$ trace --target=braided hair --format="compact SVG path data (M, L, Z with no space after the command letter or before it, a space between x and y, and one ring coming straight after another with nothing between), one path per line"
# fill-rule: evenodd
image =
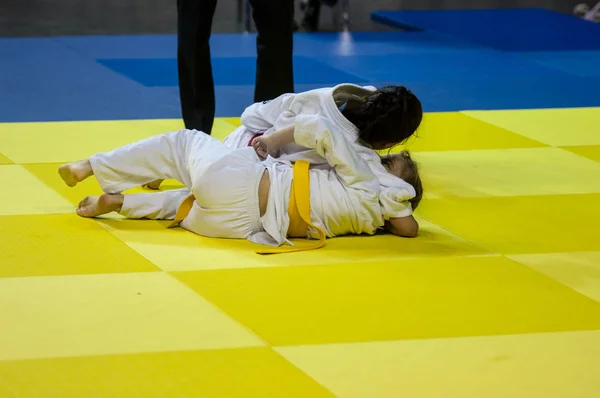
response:
M386 149L405 141L414 133L421 123L423 115L421 101L409 90L403 86L388 86L369 94L357 101L349 101L346 107L342 110L342 114L359 129L358 138L360 142L374 149Z

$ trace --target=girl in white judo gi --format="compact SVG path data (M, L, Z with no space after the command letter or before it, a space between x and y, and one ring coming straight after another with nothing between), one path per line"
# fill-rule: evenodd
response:
M293 125L273 133L269 138L257 141L257 149L273 152L292 143L314 150L317 155L326 160L331 169L327 170L312 168L306 173L310 186L310 219L303 230L290 225L290 212L292 185L296 190L296 170L288 161L269 158L262 162L252 147L232 149L211 136L187 130L152 137L107 153L96 154L88 159L60 166L59 173L68 186L73 186L92 175L96 176L105 194L100 197L87 197L79 205L76 213L87 218L114 211L131 218L174 219L181 204L192 193L193 205L179 225L202 236L228 238L246 238L254 242L274 246L282 245L289 237L330 237L348 234L374 234L385 222L380 202L381 184L365 160L355 154L352 142L333 133L337 128L329 119L307 115L297 115ZM404 236L416 236L418 226L411 213L411 204L415 208L422 194L406 183L407 187L396 189L390 198L402 205L404 212L397 217L387 218L389 231ZM153 181L158 178L180 180L188 189L146 194L121 195L124 190ZM412 174L418 181L417 169L405 154L391 157L385 163L390 172L400 177Z
M396 186L381 166L379 157L372 149L378 150L390 148L408 139L418 128L422 120L422 105L414 94L402 86L389 86L378 90L371 86L363 87L351 84L342 84L335 87L318 89L296 94L285 94L271 101L253 104L245 110L241 117L242 126L237 129L224 140L225 144L232 148L240 148L251 144L253 139L261 135L267 135L294 124L295 118L299 115L321 116L329 120L331 125L351 142L356 152L370 165L377 176L382 178L383 187ZM292 161L301 159L310 161L312 168L320 164L327 168L327 163L315 151L292 143L283 147L279 154L280 159ZM158 180L146 185L152 189L157 189L162 181Z

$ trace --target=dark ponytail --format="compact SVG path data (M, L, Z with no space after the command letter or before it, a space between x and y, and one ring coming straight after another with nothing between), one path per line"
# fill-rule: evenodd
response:
M349 103L341 113L359 129L358 137L360 142L376 149L385 149L405 141L414 133L421 123L423 114L421 103L414 94L403 86L388 86L371 93L361 102Z

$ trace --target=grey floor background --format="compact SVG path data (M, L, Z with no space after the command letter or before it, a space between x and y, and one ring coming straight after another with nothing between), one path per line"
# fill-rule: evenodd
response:
M0 0L0 37L25 37L71 35L101 35L174 33L176 28L176 0ZM351 30L356 31L386 30L387 28L371 21L370 14L373 10L407 9L450 9L532 7L541 7L569 14L575 5L586 0L350 0L351 22ZM219 0L213 26L213 32L224 33L240 32L244 29L237 21L237 8L238 0ZM321 17L321 28L325 31L337 30L331 8L324 7ZM296 18L298 21L301 15L298 11Z

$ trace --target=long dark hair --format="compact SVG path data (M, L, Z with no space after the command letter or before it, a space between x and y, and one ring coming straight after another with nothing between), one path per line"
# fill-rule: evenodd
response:
M358 138L364 144L371 147L381 146L377 149L389 148L408 139L418 128L422 120L423 114L421 102L410 90L403 86L387 86L369 94L360 101L349 101L342 111L343 115L359 129Z

